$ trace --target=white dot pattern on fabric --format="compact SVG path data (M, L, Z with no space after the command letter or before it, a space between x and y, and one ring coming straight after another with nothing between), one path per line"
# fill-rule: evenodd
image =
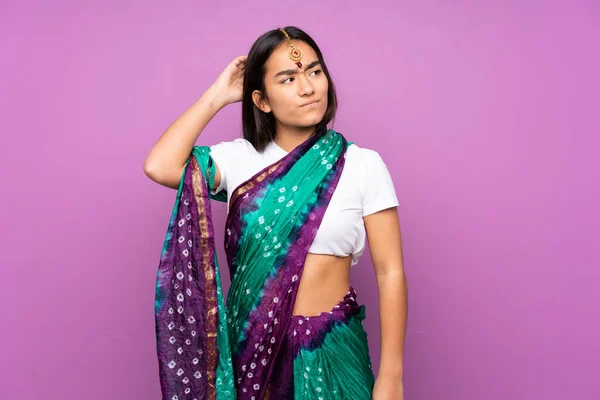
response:
M282 206L286 203L286 207L290 207L296 204L296 207L300 208L299 202L300 196L291 192L297 192L298 186L288 186L291 190L291 191L285 187L275 187L269 200L273 203L276 203L281 209L274 210L274 215L282 214L282 218L290 218L293 222L296 218L289 215L291 211L295 211L294 209L290 210ZM245 360L251 371L245 371L246 367L247 366L243 365L244 375L250 377L254 376L255 381L249 382L242 378L236 379L240 385L239 387L244 393L249 392L246 398L252 394L252 389L256 390L260 390L260 385L256 384L256 379L263 367L267 365L267 359L260 357L265 356L262 350L265 350L265 346L260 346L256 353L254 353L254 362L250 362L250 360ZM271 229L270 220L277 220L277 217L269 213L266 215L258 216L257 214L254 218L259 221L254 231L249 231L245 239L253 240L254 238L259 239L264 236L264 239L260 242L271 243L269 239L272 234L271 232L277 231L277 228ZM272 247L266 246L257 247L256 259L262 259L258 256L263 254L263 257L276 257L281 253L278 251L281 247L281 243L278 243L271 246ZM227 320L231 326L236 326L241 333L243 326L243 321L237 321L236 314L236 310L232 310L233 318L227 318ZM332 164L331 160L332 155L329 155L322 159L322 163L320 168L318 162L314 167L323 170L332 168ZM304 332L309 333L312 331L313 335L318 334L318 329L312 328L311 323L307 322L303 327L303 330L298 327L298 332L302 334ZM265 340L261 343L266 343L268 353L271 354L272 352L269 342L273 345L276 340L276 337L271 337L265 333L265 335L262 340ZM173 326L173 329L177 327L184 328L180 325L182 321L185 323L181 318L189 319L187 304L186 305L185 314L174 320L178 323ZM274 318L273 309L268 311L269 318L274 319L268 332L272 332L274 326L278 324L277 318ZM190 376L195 371L188 371L187 368L195 368L191 365L184 364L181 368L186 370L183 376L185 380L185 375ZM275 297L271 298L274 304L269 305L277 310L279 305L275 305L281 298L283 303L285 303L281 294L279 298ZM242 294L243 301L248 301L244 298L243 293L250 294L250 290L243 286L238 293ZM322 158L325 152L321 151L320 147L326 147L324 146L319 146L319 144L315 144L313 148L321 153ZM270 322L267 324L261 324L257 326L259 331L262 326L265 330L269 326ZM315 386L320 384L314 383L313 390L320 392L323 385L318 386L315 390ZM185 346L178 335L177 339L179 339L175 344L175 346L181 345ZM187 286L182 284L181 291L187 295ZM292 282L297 282L299 278L296 274L292 278ZM186 334L193 328L186 324ZM311 380L313 380L315 372L313 367L313 371L310 375ZM190 249L192 256L195 251L191 245ZM242 272L246 269L245 265L240 268ZM325 143L329 142L324 138L321 142ZM285 246L289 246L290 242L284 242ZM316 394L310 398L317 399L316 393L312 394ZM253 343L255 344L254 348L256 349L259 343ZM273 242L277 242L277 238L273 238ZM179 252L187 249L179 248ZM298 321L298 325L302 325L302 321ZM262 247L264 253L259 253ZM181 282L181 279L178 273L177 277ZM296 335L296 330L294 330L292 334ZM202 359L198 361L202 366ZM307 373L311 369L306 367ZM258 296L258 291L253 292ZM289 292L293 289L285 289ZM302 335L302 339L298 340L306 340ZM174 366L175 370L180 366ZM179 394L180 398L183 397L180 392ZM229 229L226 234L230 235ZM266 303L268 308L268 297ZM309 378L305 373L305 378ZM254 400L253 395L250 399ZM260 198L260 195L254 197ZM289 285L290 287L294 287L294 285ZM193 336L195 333L189 333ZM279 195L284 193L287 195ZM244 197L248 197L247 193ZM180 258L181 254L177 254ZM191 279L191 275L187 276ZM189 351L189 347L185 349ZM188 263L188 268L191 268ZM321 382L320 377L318 382ZM217 381L218 385L221 382ZM249 266L252 268L253 264ZM175 313L174 312L173 308L170 309ZM301 180L297 181L301 183ZM258 225L261 225L259 229ZM285 282L289 284L289 281ZM179 317L176 314L175 317ZM175 333L179 333L176 330ZM271 347L277 347L276 345ZM321 371L320 367L318 371ZM298 218L300 221L301 217ZM254 291L254 286L252 288ZM187 302L187 297L185 299ZM233 320L233 325L231 324ZM304 199L302 199L303 203Z
M198 348L199 357L192 358L190 363L178 362L180 356L185 357L185 353L197 344L197 326L199 322L195 313L199 312L195 304L187 303L194 298L196 286L191 272L186 281L184 271L186 266L190 272L195 266L193 262L197 258L195 254L192 232L192 225L196 224L192 219L192 214L184 211L185 217L178 219L178 227L177 234L172 233L170 237L178 248L173 250L180 254L180 260L173 265L173 279L171 279L172 288L177 290L173 297L168 297L166 307L170 320L167 325L168 330L170 334L165 342L172 346L168 352L173 358L167 364L168 369L179 382L175 393L169 393L170 399L185 399L198 400L187 395L193 392L192 380L200 380L203 376L202 372L197 370L202 364L203 350ZM232 369L231 360L227 360L227 368L224 372L224 378L218 378L215 383L219 386L226 385L233 388L233 377L227 371ZM223 389L224 398L231 398L232 392ZM190 206L190 201L185 198L179 206ZM219 326L219 330L223 331L223 326ZM217 289L220 295L220 288Z

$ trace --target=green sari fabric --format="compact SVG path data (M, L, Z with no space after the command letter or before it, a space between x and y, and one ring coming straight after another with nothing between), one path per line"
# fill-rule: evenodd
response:
M210 200L227 201L225 191L213 196L215 167L208 146L195 146L184 170L163 247L157 277L155 309L157 342L161 384L164 399L236 399L261 400L271 393L278 393L279 398L294 398L298 388L294 389L296 360L317 342L296 343L294 351L290 341L293 307L307 252L317 231L343 169L347 147L351 144L341 134L331 129L318 132L280 160L268 166L238 186L231 195L226 225L225 248L232 281L225 306L214 245ZM323 322L322 333L329 336L327 348L349 351L340 347L344 341L334 340L344 334L334 332L346 329L350 334L363 335L362 327L351 321L361 320L365 311L353 299L345 301L343 314L332 314L330 320ZM373 385L367 348L365 359L366 339L364 345L353 346L352 352L358 354L364 366L356 374L365 376L365 386Z

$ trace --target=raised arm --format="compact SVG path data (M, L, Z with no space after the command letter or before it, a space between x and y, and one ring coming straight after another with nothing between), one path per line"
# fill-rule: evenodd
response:
M152 180L164 186L177 189L186 161L190 155L197 139L207 125L220 109L233 102L240 101L242 97L243 79L246 60L246 55L235 58L223 71L217 79L201 97L169 126L154 145L144 162L144 172ZM220 171L217 165L215 180L215 186L219 186L221 179Z

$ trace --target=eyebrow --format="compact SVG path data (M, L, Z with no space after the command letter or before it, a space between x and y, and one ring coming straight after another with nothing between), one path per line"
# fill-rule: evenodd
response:
M297 69L291 69L287 70L284 70L277 73L273 76L276 78L279 76L284 75L293 75L296 73ZM306 70L310 69L317 65L320 65L320 61L318 60L312 62L305 67L305 71Z

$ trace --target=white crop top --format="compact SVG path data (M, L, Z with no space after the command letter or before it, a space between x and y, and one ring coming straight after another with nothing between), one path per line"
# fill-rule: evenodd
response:
M345 164L337 186L332 196L314 240L308 253L332 255L343 257L352 255L352 266L356 265L359 257L364 253L366 234L363 217L381 210L399 205L392 180L385 163L376 151L352 144L347 148ZM267 166L273 164L288 153L272 141L263 152L257 152L251 143L242 137L232 141L222 142L211 146L211 154L220 171L221 177L220 186L213 190L213 195L225 189L228 195L227 202L228 207L232 193L239 185Z

